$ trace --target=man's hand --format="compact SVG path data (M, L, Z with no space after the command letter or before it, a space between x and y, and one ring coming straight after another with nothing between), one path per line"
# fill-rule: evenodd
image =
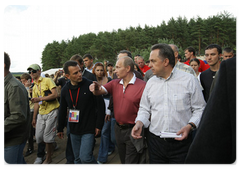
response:
M100 135L101 131L100 129L96 128L95 129L95 136L96 136Z
M174 139L180 141L181 141L185 139L187 139L192 127L190 126L192 125L187 124L189 125L184 126L181 130L177 132L177 136L178 135L182 134L182 137L176 138Z
M40 98L33 98L30 100L34 103L37 103L41 101Z
M94 93L96 91L101 90L101 86L98 82L94 81L93 82L89 87L89 90Z
M111 115L105 115L105 122L108 123L106 122L111 120Z
M139 139L143 137L141 135L143 123L141 121L137 121L135 125L132 129L132 130L131 134L134 139Z
M64 137L64 133L62 132L58 132L57 135L60 139L63 139Z
M36 121L35 117L32 121L32 125L35 129L36 125Z

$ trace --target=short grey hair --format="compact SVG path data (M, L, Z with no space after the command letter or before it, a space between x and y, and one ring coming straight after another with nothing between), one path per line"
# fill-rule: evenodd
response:
M133 59L127 56L123 56L125 57L122 57L118 60L123 59L123 66L125 67L130 66L130 71L133 72L134 72L134 61L132 60Z
M175 52L179 52L179 48L174 44L170 44L168 45L173 47L173 51Z

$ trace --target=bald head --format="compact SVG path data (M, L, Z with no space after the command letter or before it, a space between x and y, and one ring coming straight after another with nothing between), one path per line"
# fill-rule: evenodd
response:
M177 59L179 52L179 50L177 46L173 44L169 44L169 45L172 49L174 53L175 59Z

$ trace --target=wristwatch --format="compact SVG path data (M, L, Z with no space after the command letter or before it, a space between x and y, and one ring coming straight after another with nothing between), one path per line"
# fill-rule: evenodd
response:
M187 123L191 125L191 130L193 131L195 128L195 126L191 123Z

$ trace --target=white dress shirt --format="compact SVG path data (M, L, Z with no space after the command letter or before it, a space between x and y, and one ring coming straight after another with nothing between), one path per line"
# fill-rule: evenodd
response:
M175 133L179 131L182 127L186 126L189 122L193 122L197 126L198 126L204 109L206 104L198 81L194 76L190 74L174 68L170 76L166 79L159 77L153 76L147 83L145 88L141 99L140 106L137 117L135 121L136 123L139 119L144 125L144 127L149 127L149 131L155 135L160 136L160 132L171 132Z

